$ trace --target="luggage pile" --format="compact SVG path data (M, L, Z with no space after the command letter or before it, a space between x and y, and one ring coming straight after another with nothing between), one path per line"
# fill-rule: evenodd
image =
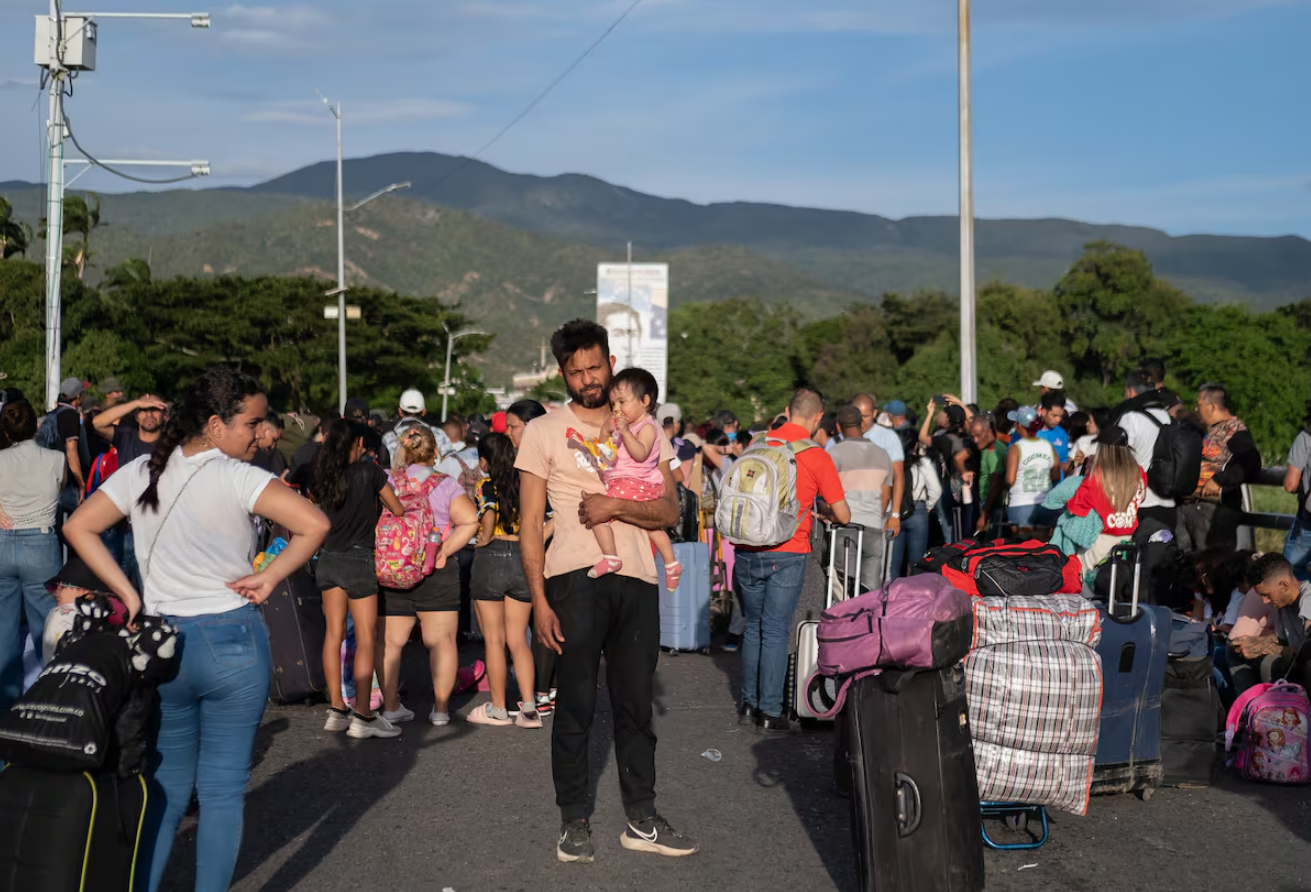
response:
M974 646L965 661L965 686L973 728L974 748L981 798L986 801L1015 802L1053 807L1081 815L1087 811L1098 739L1102 696L1102 666L1095 649L1102 635L1098 609L1081 597L1069 595L1044 596L990 597L974 599Z
M54 657L35 683L0 721L0 758L8 763L0 774L0 892L74 892L131 889L146 807L147 789L143 776L148 724L158 698L156 686L173 672L177 650L177 631L159 617L137 616L137 630L118 626L108 598L80 600L73 630L63 636Z

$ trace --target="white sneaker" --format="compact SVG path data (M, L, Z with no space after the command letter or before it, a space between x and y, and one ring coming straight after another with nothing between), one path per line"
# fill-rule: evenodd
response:
M352 714L350 721L350 726L346 736L356 739L377 738L394 738L400 736L401 730L384 717L376 714L369 720L365 720L357 714Z
M385 710L381 712L382 717L393 724L402 723L411 721L415 718L415 714L401 704L396 711L387 711Z
M435 726L444 726L450 724L450 717L448 712L438 712L434 710L430 713L429 718L430 723Z
M351 724L351 719L349 711L340 711L330 707L328 711L328 716L324 725L324 730L330 732L340 732L349 729Z

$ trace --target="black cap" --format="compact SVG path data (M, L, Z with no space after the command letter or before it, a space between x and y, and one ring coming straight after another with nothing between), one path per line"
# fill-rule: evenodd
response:
M367 423L369 419L369 407L367 401L362 399L354 398L346 400L343 417L349 420L363 423Z
M60 586L67 586L85 589L95 592L111 593L110 588L78 557L71 557L64 565L56 576L46 582L46 588L52 590Z
M954 426L962 425L966 419L966 412L960 405L952 404L946 407L946 414L950 424Z

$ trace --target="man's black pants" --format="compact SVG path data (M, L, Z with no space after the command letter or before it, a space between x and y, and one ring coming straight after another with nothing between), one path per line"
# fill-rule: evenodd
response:
M589 768L590 734L597 700L600 657L606 657L606 677L613 715L615 753L625 811L630 820L642 820L655 813L655 760L656 738L652 726L655 669L659 653L659 612L657 586L635 579L612 574L589 580L586 569L545 580L547 599L559 619L564 642L556 673L558 693L552 731L552 767L558 805L566 822L589 817L592 809Z

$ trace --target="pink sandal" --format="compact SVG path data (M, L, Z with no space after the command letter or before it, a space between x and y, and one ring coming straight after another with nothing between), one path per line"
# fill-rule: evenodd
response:
M676 590L679 584L683 570L681 562L676 562L665 565L666 577L666 584L668 591L672 592Z
M607 556L603 555L602 559L592 568L588 572L588 577L594 579L617 572L622 568L623 564L621 559L616 556Z

